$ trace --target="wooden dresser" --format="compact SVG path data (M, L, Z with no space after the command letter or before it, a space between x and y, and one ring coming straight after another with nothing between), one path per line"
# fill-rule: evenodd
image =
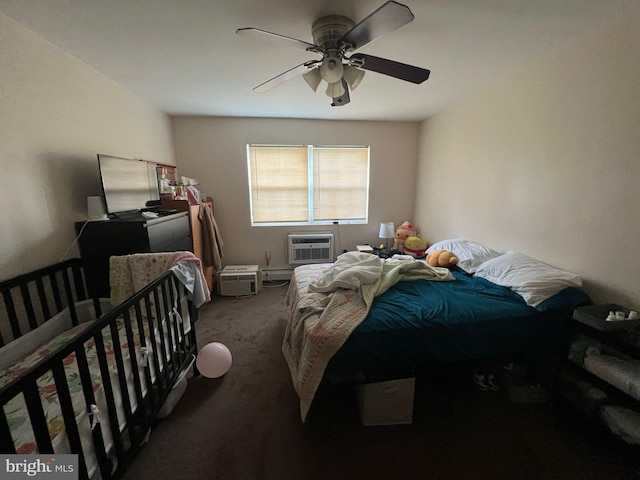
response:
M200 205L190 205L187 200L174 200L166 196L161 196L162 208L174 209L180 212L187 211L188 213L193 243L193 252L202 262L203 258L202 225L198 217ZM213 291L215 278L215 272L213 266L205 267L203 266L204 274L210 291ZM204 203L208 204L214 212L214 205L212 197L207 197Z

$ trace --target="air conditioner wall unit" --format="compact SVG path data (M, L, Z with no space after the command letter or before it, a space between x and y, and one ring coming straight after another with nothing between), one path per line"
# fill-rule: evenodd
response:
M237 296L254 295L260 292L262 288L262 273L258 265L231 265L226 267L218 273L217 283L218 289L218 294L222 296Z
M316 232L294 233L288 234L289 263L295 265L315 263L326 263L334 261L334 233Z

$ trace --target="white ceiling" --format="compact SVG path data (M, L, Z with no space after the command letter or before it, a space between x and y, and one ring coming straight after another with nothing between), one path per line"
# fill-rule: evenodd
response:
M317 58L314 54L285 46L260 42L233 33L239 27L253 27L312 42L311 25L317 18L330 14L346 15L357 23L383 4L382 0L0 0L0 11L170 114L376 120L422 120L470 91L538 57L547 55L625 16L640 13L640 0L409 0L405 2L416 16L414 21L366 45L361 52L431 69L431 78L421 85L415 85L369 71L346 107L332 107L322 87L314 94L301 77L295 78L268 92L255 94L253 87L304 61Z

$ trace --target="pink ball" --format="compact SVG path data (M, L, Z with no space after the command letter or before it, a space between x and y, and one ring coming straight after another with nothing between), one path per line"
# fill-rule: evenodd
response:
M232 363L232 357L230 352L226 346L217 342L212 342L201 348L196 360L196 365L200 373L207 378L217 378L222 376L227 373Z

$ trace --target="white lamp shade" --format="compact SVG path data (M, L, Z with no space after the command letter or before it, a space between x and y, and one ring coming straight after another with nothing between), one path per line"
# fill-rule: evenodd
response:
M326 95L332 98L334 98L341 97L345 92L345 90L343 86L341 81L336 82L328 84L327 87L326 91Z
M308 72L303 75L304 79L315 93L317 89L322 80L322 76L321 76L319 68L314 68Z
M395 230L394 223L392 222L383 222L380 224L379 237L380 238L388 239L390 238L394 238L395 234Z
M87 215L89 219L96 220L101 220L107 218L107 214L105 206L104 207L103 197L99 196L87 196Z
M340 81L333 83L329 83L327 86L326 92L325 92L328 97L334 98L341 97L345 92L345 90L343 86L341 81Z
M343 73L344 78L347 82L351 90L355 90L361 82L365 74L365 71L350 65L344 66L344 75Z

